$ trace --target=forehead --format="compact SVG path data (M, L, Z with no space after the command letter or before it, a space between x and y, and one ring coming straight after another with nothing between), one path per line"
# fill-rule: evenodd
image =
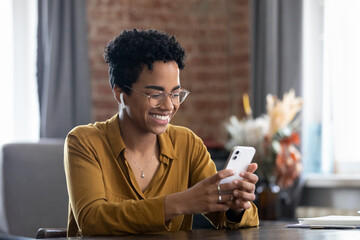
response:
M165 88L166 86L173 85L179 85L180 83L180 71L176 62L172 61L164 63L163 61L157 61L153 63L153 69L149 70L147 66L144 66L139 76L138 80L135 84L140 86L145 87L149 85L154 86L161 86Z

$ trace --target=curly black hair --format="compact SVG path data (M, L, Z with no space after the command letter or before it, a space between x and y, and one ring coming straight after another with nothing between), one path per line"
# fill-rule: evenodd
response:
M112 89L116 86L120 87L125 93L130 94L131 90L123 86L125 85L131 87L137 80L143 68L147 65L149 70L152 70L154 61L161 61L165 62L174 61L176 62L180 70L184 69L185 50L184 50L174 36L170 36L166 33L155 30L140 30L135 29L131 30L124 30L114 39L108 43L104 53L104 59L109 65L109 79Z

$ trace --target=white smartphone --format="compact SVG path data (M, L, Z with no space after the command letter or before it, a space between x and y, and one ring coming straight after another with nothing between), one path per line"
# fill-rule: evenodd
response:
M254 156L256 151L255 148L246 146L235 146L230 153L227 161L224 168L229 169L231 169L235 170L235 174L229 177L225 178L220 181L220 184L232 182L233 180L237 179L241 180L242 179L239 175L240 172L246 172L246 171Z

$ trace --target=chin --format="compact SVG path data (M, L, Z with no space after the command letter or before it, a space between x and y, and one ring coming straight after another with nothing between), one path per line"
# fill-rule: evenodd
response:
M154 129L152 129L152 132L157 135L159 135L165 132L167 129L168 124L162 127L158 127Z

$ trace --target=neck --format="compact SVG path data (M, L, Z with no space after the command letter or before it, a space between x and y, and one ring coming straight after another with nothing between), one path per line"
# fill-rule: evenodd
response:
M139 127L134 126L133 122L127 117L129 116L123 116L127 114L122 112L119 115L120 130L122 138L128 150L129 150L134 153L139 152L144 153L142 154L149 152L153 152L157 142L157 138L156 134L145 132L138 128Z

